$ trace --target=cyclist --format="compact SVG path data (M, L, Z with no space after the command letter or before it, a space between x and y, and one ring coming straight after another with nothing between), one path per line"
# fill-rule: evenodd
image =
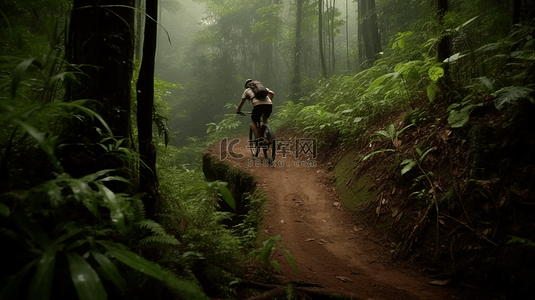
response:
M236 113L241 114L241 109L247 99L253 104L253 108L251 118L252 121L251 124L254 134L257 139L262 136L257 125L262 117L264 124L268 124L268 119L272 111L272 100L274 96L274 92L266 87L268 94L265 98L259 99L255 98L255 95L253 91L250 87L250 83L254 81L251 79L247 79L245 83L245 90L241 98L241 101L237 109Z

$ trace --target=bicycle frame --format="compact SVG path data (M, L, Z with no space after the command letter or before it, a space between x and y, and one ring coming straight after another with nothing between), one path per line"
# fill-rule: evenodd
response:
M274 133L269 124L265 124L261 118L257 123L257 127L260 132L260 138L256 138L253 134L252 125L250 126L249 137L249 144L251 152L254 157L258 157L261 147L264 153L264 157L270 161L272 164L276 155L276 144L275 137ZM240 113L243 117L247 114L252 114L252 112L242 112Z

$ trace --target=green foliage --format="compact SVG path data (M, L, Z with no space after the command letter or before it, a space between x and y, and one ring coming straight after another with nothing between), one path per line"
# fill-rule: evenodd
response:
M380 130L375 132L374 135L382 136L394 143L394 141L402 132L411 127L415 125L414 124L410 124L404 127L398 131L395 128L395 124L391 124L387 126L386 130Z
M535 104L535 99L532 95L535 91L532 87L524 86L520 87L516 86L505 87L491 94L496 97L494 101L497 110L501 110L507 105L515 104L521 100L529 100L533 104Z
M228 184L227 182L215 181L216 182L211 182L207 183L208 188L216 190L221 198L235 211L236 211L236 205L235 200L228 188L226 187Z
M283 243L277 244L281 236L277 235L278 236L271 237L263 242L263 247L257 250L256 252L258 256L266 267L270 265L279 273L281 272L280 264L275 260L273 258L274 252L278 251L282 252L296 273L299 273L299 270L293 256L289 251L285 249L285 245Z
M87 101L59 102L55 99L59 92L51 93L52 88L66 74L55 75L44 57L41 61L32 58L16 64L10 77L2 79L0 86L12 88L0 90L0 134L8 139L2 142L1 175L8 174L10 180L7 185L2 175L0 235L1 244L11 245L2 249L2 257L13 259L1 272L2 282L1 299L48 299L60 297L87 299L126 298L141 299L140 292L148 278L154 278L162 288L191 299L204 297L202 292L190 281L180 279L157 264L135 254L144 245L158 244L177 245L178 241L167 234L156 222L144 220L142 204L138 196L114 192L112 187L119 183L130 185L129 181L122 177L115 175L117 170L107 169L76 178L64 172L62 163L56 155L57 151L65 146L58 132L65 123L72 119L94 118L100 122L107 132L95 131L103 138L100 145L107 155L113 155L131 162L134 156L132 151L124 146L124 140L114 140L110 129L102 117L86 107ZM24 159L31 160L35 169L48 169L33 180L12 176L14 167L20 166ZM124 246L133 244L140 231L146 229L146 237L135 247Z
M535 249L535 242L529 239L514 236L510 236L510 240L506 243L509 244L515 244L531 249Z

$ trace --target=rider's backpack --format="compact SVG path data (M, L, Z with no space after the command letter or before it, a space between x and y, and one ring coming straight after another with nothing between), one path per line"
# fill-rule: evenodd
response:
M261 82L257 80L255 80L251 82L250 81L249 86L254 93L256 99L262 99L268 96L268 92L267 88L263 86Z

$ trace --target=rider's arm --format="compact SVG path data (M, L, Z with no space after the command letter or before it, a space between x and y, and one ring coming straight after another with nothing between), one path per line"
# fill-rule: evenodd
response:
M238 106L236 113L240 113L241 111L241 109L245 102L247 98L242 96L240 104Z

